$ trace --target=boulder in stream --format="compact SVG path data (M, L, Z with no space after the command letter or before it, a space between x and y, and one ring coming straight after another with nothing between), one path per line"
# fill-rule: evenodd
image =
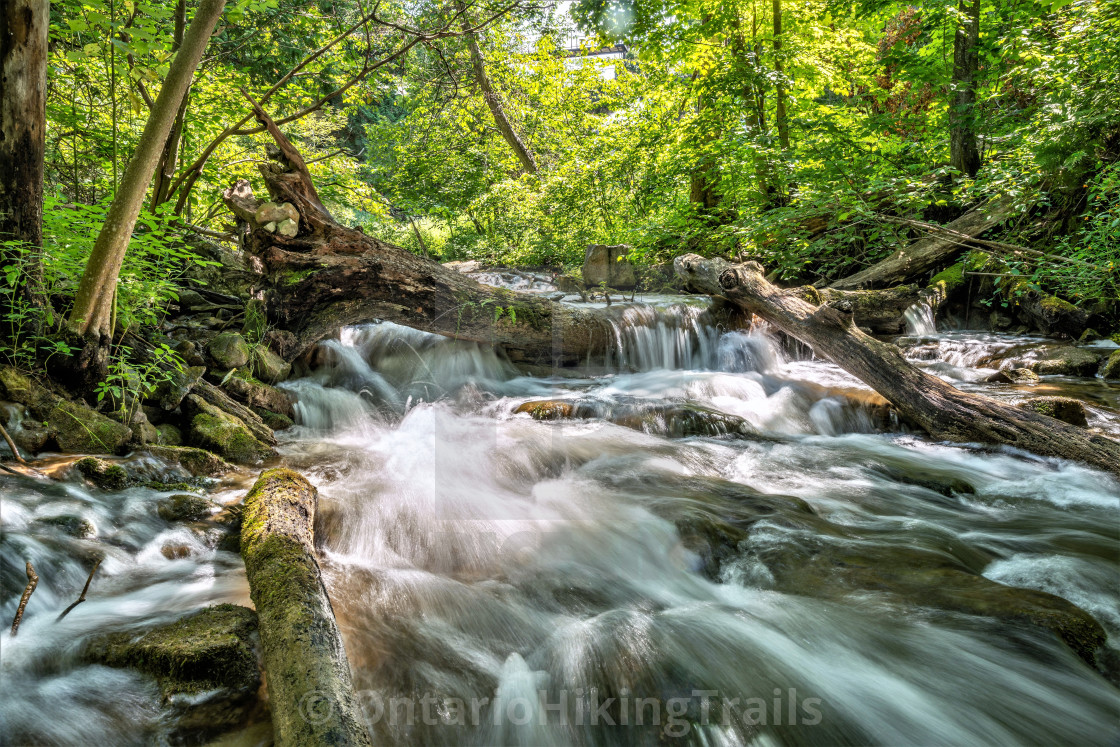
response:
M196 521L209 517L217 507L216 503L202 496L190 494L176 494L160 500L157 505L157 513L163 519L170 522L181 521Z
M127 471L120 465L111 463L95 457L86 457L77 461L74 466L81 474L103 490L121 490L128 486L130 480Z
M178 465L195 477L217 477L234 469L230 464L220 457L204 449L191 447L168 445L149 445L146 450L155 457Z
M172 623L153 628L142 633L124 632L100 636L86 645L83 658L87 661L121 668L132 668L156 678L163 701L175 724L174 741L202 741L245 724L254 710L258 709L257 696L261 681L260 669L255 651L258 647L257 616L252 609L229 604L221 604L201 610Z
M1042 414L1070 424L1082 427L1088 427L1086 411L1083 403L1078 400L1069 397L1055 396L1041 396L1028 399L1018 404L1021 408Z
M1101 363L1098 374L1101 378L1108 379L1120 379L1120 350L1115 350Z
M1064 346L1052 350L1042 359L1033 363L1031 367L1038 375L1094 376L1099 365L1100 355L1087 349L1073 346Z

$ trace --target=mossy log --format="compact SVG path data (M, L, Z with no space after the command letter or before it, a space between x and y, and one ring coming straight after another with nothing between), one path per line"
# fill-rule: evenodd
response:
M850 276L834 282L830 287L839 290L880 287L903 283L910 279L948 263L957 255L969 248L963 237L977 237L986 231L1007 221L1015 212L1011 198L1003 198L982 205L946 225L947 233L936 232L915 241L876 264Z
M257 609L273 723L277 745L371 745L356 702L349 665L334 613L321 577L313 540L313 528L317 506L317 491L304 477L288 469L274 469L263 472L246 498L242 516L241 547L253 602Z
M339 224L322 204L301 156L265 112L254 105L257 116L279 146L278 164L260 167L274 203L291 203L299 212L298 233L290 237L256 222L254 215L262 202L256 199L247 181L242 180L222 194L228 207L250 226L245 247L267 279L264 309L273 327L269 345L287 360L293 360L322 338L347 325L382 319L458 339L500 345L514 362L549 365L578 363L607 350L613 336L606 313L597 309L582 309L553 302L540 296L487 287L454 270Z
M705 286L813 348L814 352L844 369L887 398L903 415L925 429L932 437L952 441L1008 445L1041 455L1081 461L1120 476L1120 443L1078 427L986 397L962 391L910 364L895 345L877 340L857 329L848 304L814 305L765 281L763 268L754 261L717 270L717 265L694 254L676 259L676 271L694 285Z

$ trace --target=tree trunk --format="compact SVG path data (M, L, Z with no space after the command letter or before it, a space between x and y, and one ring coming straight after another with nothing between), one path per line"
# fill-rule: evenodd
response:
M158 162L153 183L150 205L152 212L170 198L170 187L174 179L177 166L177 158L184 125L186 110L189 100L189 92L182 99L172 128ZM176 54L182 45L186 27L186 7L185 0L178 0L175 13L175 25L173 35L172 52Z
M953 96L949 113L950 131L950 162L953 167L973 178L981 167L981 159L977 142L975 110L978 67L978 57L980 14L980 0L961 0L959 10L963 18L954 36L954 66L952 80Z
M245 499L241 530L241 549L252 599L257 610L272 720L278 745L368 745L372 744L358 708L345 649L317 560L313 530L318 501L317 490L299 474L283 468L263 472Z
M1007 445L1045 456L1081 461L1114 474L1120 474L1120 443L1054 419L976 394L966 393L910 364L895 346L866 335L855 326L847 303L814 305L765 281L762 267L751 261L724 269L696 255L686 255L674 261L677 273L694 285L708 288L795 338L856 377L888 399L903 415L923 427L934 439Z
M0 242L13 240L23 242L37 250L42 247L42 215L44 168L46 79L49 15L49 0L5 0L0 6ZM40 288L41 269L36 256L25 270L15 295L26 301L35 302ZM3 249L1 256L5 265L12 261L26 259L28 254L18 249Z
M152 109L136 150L128 165L85 268L68 322L71 331L86 337L109 338L112 333L111 324L117 278L148 187L196 68L225 6L225 0L202 0L185 36L183 45L172 62L168 74Z
M1014 213L1012 199L1004 198L993 202L984 204L944 226L953 233L941 233L921 238L873 266L831 284L833 289L852 289L883 286L906 281L949 261L969 247L962 240L953 234L975 237L1009 219Z
M484 59L478 45L477 34L470 30L471 24L465 3L458 1L456 7L461 16L461 22L470 54L474 76L495 121L497 128L514 152L526 173L537 174L538 168L535 159L510 122L503 108L499 94L495 90L486 72Z
M279 146L281 166L261 166L272 200L294 204L300 215L299 232L294 238L267 231L254 217L260 204L245 179L222 194L233 213L251 225L246 250L257 258L269 281L264 300L270 322L276 329L269 340L278 353L291 361L342 326L383 319L454 338L502 346L514 362L539 365L576 364L605 352L613 338L610 321L602 310L574 308L536 295L486 287L456 271L337 223L319 200L300 154L254 101L254 111Z

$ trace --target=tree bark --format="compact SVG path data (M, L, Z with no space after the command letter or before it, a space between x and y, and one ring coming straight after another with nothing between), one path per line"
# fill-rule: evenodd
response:
M831 288L843 290L882 286L904 282L949 261L968 248L960 239L961 235L975 237L1008 220L1014 213L1012 199L1004 198L986 204L967 213L944 227L951 232L923 237L878 263L859 272L831 284Z
M267 114L254 102L254 112L279 146L281 165L260 167L273 201L295 205L300 215L299 232L294 238L270 232L254 220L260 203L244 179L223 193L227 207L251 226L245 249L257 259L268 280L265 295L266 314L276 330L269 341L279 354L292 361L318 341L346 325L383 319L458 339L502 346L514 362L537 365L573 365L605 352L613 338L611 323L601 310L574 308L536 295L486 287L456 271L337 223L320 201L302 157Z
M79 335L104 339L110 337L116 283L127 248L147 190L183 99L189 89L194 72L225 6L225 0L202 0L184 38L183 45L175 57L148 119L136 150L128 165L86 265L68 322L70 329Z
M5 0L0 6L0 241L20 241L36 249L41 249L44 166L46 78L49 17L49 0ZM41 282L41 267L35 258L25 270L15 294L27 301L36 302ZM0 252L4 264L28 257L22 250L3 248Z
M953 97L951 102L949 115L950 129L950 165L973 178L981 167L981 158L977 142L975 113L978 64L980 13L980 0L960 0L959 10L962 18L954 36L954 64L952 80Z
M461 0L457 0L456 6L461 16L461 23L470 54L474 76L486 103L491 112L498 130L514 152L525 172L535 174L538 170L534 157L513 126L505 112L500 96L494 88L485 68L485 62L477 41L477 33L472 30L466 7Z
M686 255L675 260L676 273L693 284L708 288L809 346L815 353L843 368L889 400L902 414L922 427L935 439L1006 445L1045 456L1076 460L1120 476L1120 443L1072 425L976 394L966 393L908 363L896 346L866 335L855 326L849 306L842 302L817 306L766 282L762 267L752 261L723 269L696 255Z
M278 745L367 745L372 744L358 709L349 664L330 600L323 583L314 545L314 524L318 498L316 489L301 475L285 468L263 471L245 500L241 531L241 548L252 599L257 610L272 720Z
M153 183L150 205L152 212L170 198L170 186L175 176L178 152L190 93L184 95L178 109L174 123L158 162ZM186 0L177 0L172 48L172 53L177 53L182 45L186 27Z

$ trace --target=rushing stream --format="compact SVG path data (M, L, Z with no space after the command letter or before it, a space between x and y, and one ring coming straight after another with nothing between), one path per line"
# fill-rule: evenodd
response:
M350 328L324 345L326 365L284 385L297 399L298 425L282 435L282 457L320 489L324 573L376 744L707 744L1110 744L1119 735L1120 691L1047 631L1011 613L1025 588L1056 594L1088 612L1106 629L1113 662L1120 660L1120 598L1117 581L1120 486L1103 472L1011 451L932 443L889 418L873 393L829 363L795 359L762 331L722 333L705 325L699 306L614 304L618 348L581 374L542 378L524 377L493 351L387 324ZM10 740L68 744L145 744L161 729L152 684L124 671L75 663L80 643L92 633L134 628L216 601L248 601L238 556L212 548L204 532L166 523L151 510L152 490L101 493L72 476L60 482L5 479L3 487L3 615L10 620L29 558L43 580L16 640L2 633L0 732ZM964 332L936 335L917 319L925 351L917 362L958 385L1009 398L1024 396L1026 388L981 382L1003 360L1029 358L1042 340ZM1120 388L1092 379L1045 379L1035 390L1071 392L1089 402L1090 425L1119 435ZM88 600L58 625L53 622L85 580L84 554L95 541L109 552ZM684 408L746 424L695 435L673 431L668 414ZM541 422L514 410L527 401L565 401L602 416ZM41 518L76 513L92 522L96 539L77 539L42 530ZM252 476L244 473L214 488L216 501L237 501ZM956 597L946 590L963 577L976 582ZM189 552L164 554L169 542Z

